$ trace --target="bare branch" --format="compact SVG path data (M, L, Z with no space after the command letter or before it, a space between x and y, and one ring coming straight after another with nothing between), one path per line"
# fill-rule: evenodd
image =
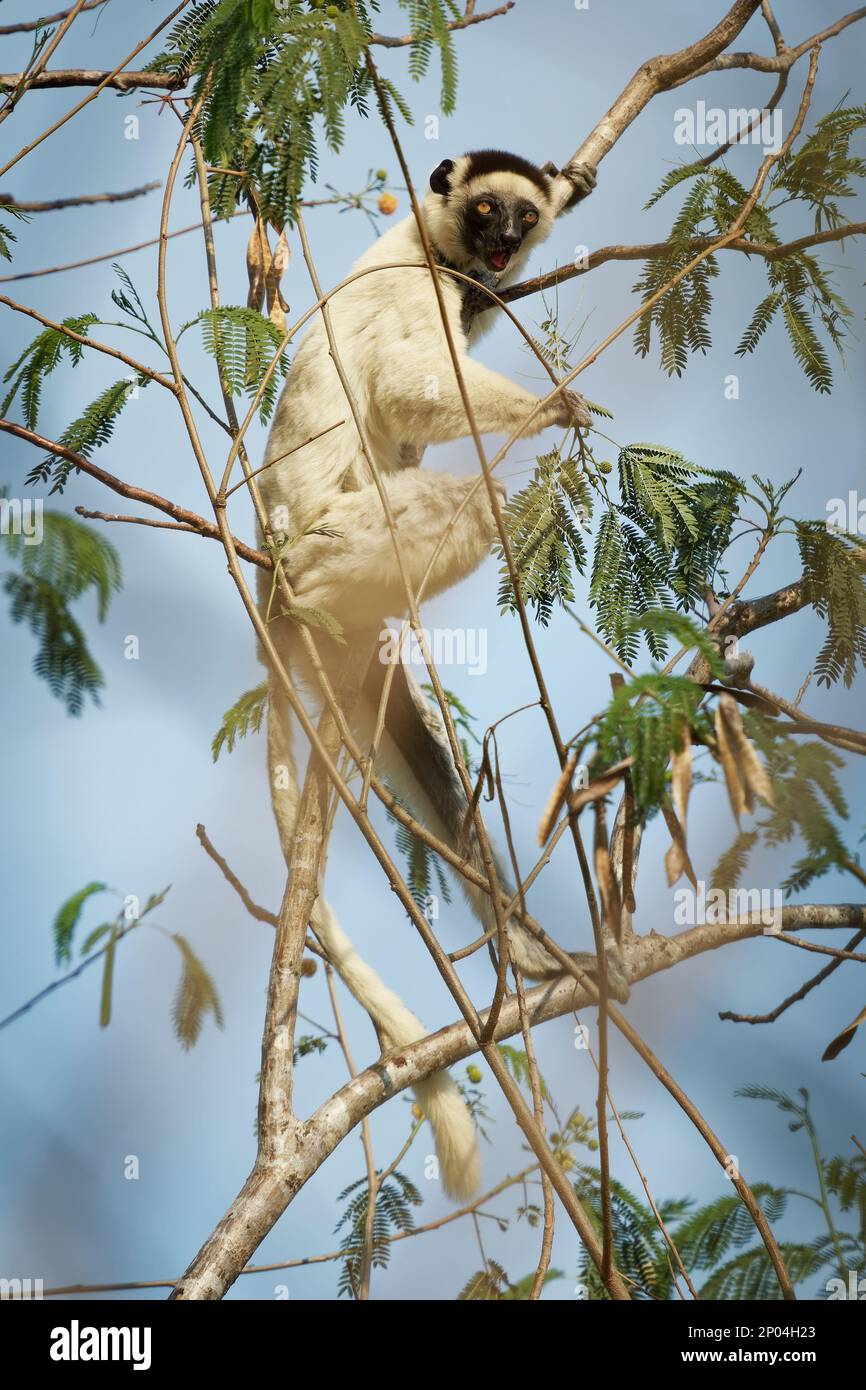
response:
M70 8L34 20L24 21L0 27L0 37L25 32L32 32L65 19L71 13ZM107 0L86 0L78 12L83 13L99 7L104 4Z
M674 86L695 77L701 77L711 72L745 68L768 73L784 73L807 52L816 45L836 36L852 24L866 17L866 6L851 12L823 30L818 32L794 47L785 46L772 57L752 52L740 52L722 54L696 71L679 80Z
M111 72L81 68L40 72L28 85L33 89L53 89L80 86L96 86L114 89L123 92L139 88L148 88L158 90L178 90L186 85L186 80L179 81L175 74L155 71L115 70ZM448 22L447 28L453 32L505 15L514 6L515 0L508 1L497 9L480 14L467 10L463 17ZM375 33L368 39L369 44L391 48L410 47L417 39L418 35L391 36ZM23 73L0 74L0 89L14 91L22 79ZM0 34L19 28L37 27L33 24L0 29ZM104 3L104 0L93 0L94 4Z
M500 298L507 303L558 285L612 261L646 260L670 254L670 241L640 244L604 246L591 253L577 265L562 266L502 290ZM772 261L780 260L807 248L866 234L866 222L855 222L809 234L782 245L755 242L743 237L727 242L720 250L730 250ZM698 252L712 245L717 238L707 236L693 238L686 244L686 250L691 253ZM479 306L479 311L493 306L489 300Z
M762 0L737 0L722 20L703 38L673 54L657 56L642 64L602 119L573 155L571 162L583 162L596 166L654 96L701 69L725 49L740 32L759 6ZM566 202L572 191L570 183L562 178L562 203Z
M174 90L183 85L173 73L125 70L125 64L116 70L68 69L42 72L32 83L32 90L50 90L73 87L95 87L100 90L109 89L125 92L139 88L163 90ZM21 80L22 73L0 73L0 90L13 91Z
M835 959L802 985L799 989L787 997L770 1012L760 1015L741 1014L730 1011L720 1011L718 1016L720 1020L726 1020L742 1023L757 1024L772 1023L794 1004L802 1000L815 988L838 969L842 963L842 959ZM861 930L850 939L845 948L845 953L852 951L866 938L866 930Z
M474 14L474 0L472 4L467 4L466 9L462 18L447 22L447 28L452 32L505 15L508 11L514 7L514 0L509 0L499 8L479 14ZM417 35L413 34L397 37L373 34L368 42L372 44L389 48L396 48L408 46L417 40Z
M67 459L79 469L127 499L141 502L165 513L205 538L221 540L220 533L215 525L197 514L170 501L160 495L127 483L94 464L90 460L59 443L8 420L0 419L0 429L45 451ZM235 539L234 543L239 556L263 569L269 570L273 568L271 557Z
M0 206L10 207L26 213L38 213L101 203L117 203L137 198L159 188L159 181L154 181L124 192L82 195L46 201L19 201L11 195L0 194Z
M47 63L85 5L85 0L77 0L63 16L56 30L45 32L38 41L31 62L19 76L18 80L12 88L0 112L0 122L6 120L28 89L39 79Z
M255 919L277 927L279 919L277 915L255 903L246 888L233 872L225 859L219 854L208 837L203 825L199 822L196 826L196 835L203 849L216 864L229 884L233 887L249 914Z
M89 104L110 81L125 68L127 64L143 50L186 6L189 0L180 0L179 4L109 73L105 74L103 80L98 83L91 92L15 155L0 168L0 177L13 167ZM3 84L0 77L0 90Z

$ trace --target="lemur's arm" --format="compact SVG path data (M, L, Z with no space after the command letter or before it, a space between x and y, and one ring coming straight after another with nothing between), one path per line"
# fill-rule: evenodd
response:
M375 386L375 403L391 436L404 443L423 439L429 443L446 442L469 435L467 415L450 356L443 352L421 358L416 368L397 346L385 353ZM539 398L464 354L460 356L460 367L474 415L481 433L512 433L539 404ZM522 437L534 435L551 426L590 425L590 417L578 394L567 390L540 408L532 421L519 431Z

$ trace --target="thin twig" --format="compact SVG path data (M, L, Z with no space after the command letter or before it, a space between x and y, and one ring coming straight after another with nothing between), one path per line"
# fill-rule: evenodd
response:
M196 827L196 835L203 849L216 864L229 884L233 887L247 911L253 918L273 926L277 926L279 919L277 915L255 903L252 899L248 891L210 841L203 826L200 822Z
M197 514L155 493L127 483L96 465L86 458L56 441L51 440L12 421L0 418L0 429L43 450L68 460L77 468L125 498L154 507L205 538L220 540L221 534L216 526ZM271 557L235 539L234 543L239 556L261 568L268 570L273 568Z
M33 318L45 326L51 328L74 341L82 345L121 361L136 372L156 382L174 394L176 390L174 383L166 377L129 356L120 350L79 333L66 325L52 320L29 306L20 304L4 295L0 295L0 303L17 312Z
M12 159L0 168L0 177L13 167L76 115L88 104L95 99L104 88L109 85L134 57L146 47L188 4L190 0L180 0L179 4L112 70L106 74L99 75L99 80L91 92L15 155ZM18 74L5 77L0 76L0 87L17 85ZM42 80L53 75L42 73L34 85L52 85Z
M0 27L0 37L25 32L31 32L62 20L71 12L69 8L34 20L23 21ZM80 8L80 14L105 4L107 0L86 0Z
M128 190L116 193L106 193L74 196L46 201L21 201L10 195L0 194L0 207L9 207L30 214L46 212L81 206L105 203L117 203L135 199L159 188L159 181L153 181L144 185Z
M809 993L838 969L842 963L842 959L835 959L807 981L797 990L786 998L770 1012L760 1015L741 1014L731 1011L720 1011L718 1015L719 1019L741 1023L747 1023L755 1025L775 1022L788 1008L804 999ZM866 938L866 930L860 930L850 939L845 948L846 953L852 951Z

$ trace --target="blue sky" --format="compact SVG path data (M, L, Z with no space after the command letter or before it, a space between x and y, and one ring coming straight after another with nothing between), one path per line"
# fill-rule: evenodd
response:
M277 907L284 873L267 803L262 740L252 739L213 766L209 743L224 710L260 679L251 632L216 544L183 535L118 525L109 534L122 555L126 581L102 628L83 610L108 685L101 706L72 721L32 673L33 638L1 614L4 724L4 907L0 954L0 1015L5 1015L54 977L50 925L59 903L92 878L141 897L172 884L158 924L186 934L215 977L224 1004L225 1030L208 1025L192 1053L180 1052L168 1016L180 960L166 936L142 928L119 953L111 1029L98 1029L98 970L63 988L4 1033L0 1062L5 1120L0 1147L2 1273L58 1284L160 1278L179 1274L232 1200L251 1163L260 1036L272 932L246 915L194 838L199 820L258 901ZM834 245L825 254L857 315L832 397L814 395L777 327L745 362L733 352L764 281L761 267L731 255L717 282L712 351L669 380L623 336L584 377L581 389L614 412L613 438L665 442L700 464L783 479L803 468L791 508L823 519L829 500L863 484L862 256ZM718 1009L769 1009L817 968L811 957L771 942L750 942L685 965L636 988L628 1013L752 1178L814 1189L806 1144L774 1110L732 1096L747 1081L810 1089L825 1152L846 1152L863 1115L862 1039L829 1066L818 1061L826 1042L864 1003L851 965L769 1029L719 1023ZM520 1L508 16L459 35L459 106L429 141L424 117L439 112L437 75L411 85L404 51L380 52L382 70L407 92L416 120L400 137L418 183L440 159L484 144L512 148L540 162L570 157L642 60L696 36L696 6L596 0L581 12L564 0ZM641 210L666 171L684 155L673 139L675 110L700 99L726 107L760 105L774 79L743 71L717 75L655 100L602 164L597 193L557 226L534 269L571 259L575 248L664 237L674 205ZM22 200L115 190L165 178L178 123L157 105L107 93L3 178L2 187ZM330 854L330 900L363 952L432 1028L457 1012L351 822L340 816ZM614 1037L611 1088L619 1109L643 1112L629 1131L655 1195L709 1199L725 1190L718 1166L668 1096ZM535 694L516 621L496 616L496 564L492 560L457 591L425 606L427 624L488 629L488 674L443 673L483 726ZM100 464L201 512L207 502L173 402L153 387L132 401ZM14 270L61 264L155 236L159 194L124 204L40 215L21 231ZM360 1141L353 1134L297 1200L256 1254L261 1263L334 1249L338 1192L364 1172ZM373 1292L391 1298L451 1298L479 1262L470 1222L398 1246ZM606 701L610 663L562 614L536 637L563 728L576 728ZM527 862L556 764L541 717L532 712L506 724L502 739L516 836ZM53 65L112 66L170 7L111 2L73 27ZM632 310L636 264L608 265L560 289L561 320L581 325L580 348L589 350ZM55 319L88 310L114 319L112 270L107 263L2 288ZM820 638L820 624L807 612L750 640L760 680L791 697L801 684ZM538 1032L539 1063L563 1108L594 1106L594 1077L564 1018ZM534 896L536 914L565 944L589 945L574 864L563 841ZM339 280L373 235L365 218L324 207L307 217L322 283ZM351 116L344 150L322 156L319 183L359 189L369 169L397 167L384 130ZM53 379L40 427L52 438L118 373L94 355ZM824 47L812 110L823 114L861 80L865 39L857 26ZM170 243L168 292L176 327L205 305L207 288L200 238L192 234ZM689 843L700 875L735 831L722 794L709 788L694 799ZM657 827L644 847L636 930L674 930ZM335 1265L240 1279L229 1297L270 1299L279 1280L296 1300L336 1295ZM482 1150L487 1185L526 1162L519 1137L485 1073L493 1142ZM1 129L4 150L12 152L70 107L77 93L33 93ZM507 324L500 323L477 350L480 358L540 392L543 379ZM244 303L246 218L217 230L223 301ZM305 1115L346 1078L334 1048L300 1065L295 1103ZM506 1237L485 1228L485 1249L517 1278L533 1266L539 1234L517 1224ZM406 1102L399 1098L373 1119L377 1158L389 1163L406 1134ZM811 688L805 705L820 718L856 723L857 695ZM749 592L763 593L796 575L796 554L780 542ZM576 1239L560 1215L553 1263L568 1273L550 1296L572 1297ZM1 477L14 494L36 454L4 437ZM58 505L116 509L116 501L93 481L75 479ZM373 1060L376 1040L350 999L344 1009L356 1061ZM155 251L123 259L142 297L155 309ZM470 472L476 465L470 442L432 450L425 466ZM457 898L437 924L450 951L475 933ZM296 316L312 299L295 242L284 289ZM216 400L214 372L189 333L183 341L189 376ZM798 41L814 28L816 6L794 0L783 8L786 36ZM511 488L527 480L536 446L522 441L502 471ZM5 361L33 337L32 322L4 313ZM827 878L812 891L813 900L858 900L856 884ZM304 985L303 1012L328 1021L322 975ZM801 1204L782 1225L783 1234L814 1235L812 1209ZM195 194L178 187L171 226L197 220ZM487 967L475 956L463 976L480 1000L490 994ZM402 1166L421 1185L429 1140L422 1135ZM777 884L788 861L758 860L753 882ZM748 147L732 154L731 167L749 182L760 153ZM4 71L27 60L25 40L4 41ZM798 65L782 106L791 120L806 73ZM847 770L854 826L863 828L863 793ZM761 23L753 21L736 46L768 49ZM251 512L238 494L234 531L252 539ZM638 1185L619 1141L613 1143L616 1175ZM211 459L224 460L225 436L204 424ZM544 315L540 301L523 300L519 313L530 328ZM402 32L406 19L385 3L380 28ZM422 1220L448 1211L443 1196L431 1193ZM27 16L28 5L6 0L3 23ZM725 399L724 378L739 373L739 400ZM139 637L140 660L123 658L128 635ZM128 1154L140 1158L139 1180L123 1177ZM139 139L126 139L128 115L140 117ZM800 213L786 224L793 236L808 231ZM254 458L264 447L258 426L248 439ZM733 571L748 561L748 541L735 552ZM98 903L87 910L86 928L103 920ZM702 25L723 9L700 6ZM589 616L584 584L575 605Z

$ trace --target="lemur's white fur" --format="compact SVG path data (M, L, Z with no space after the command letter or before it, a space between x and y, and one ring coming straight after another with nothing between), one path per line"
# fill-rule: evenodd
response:
M375 654L383 621L406 613L405 592L382 508L319 317L301 342L276 411L265 460L260 486L273 528L297 538L285 554L298 605L326 610L340 621L348 641L373 654L365 693L350 717L362 748L370 741L382 671ZM469 428L427 267L379 270L356 279L329 301L335 340L393 508L409 578L416 591L436 544L476 479L422 471L416 464L426 444L465 437ZM456 844L466 805L439 714L431 708L404 665L397 666L377 772L437 835ZM467 246L459 218L467 200L483 193L531 200L539 219L525 236L500 283L516 275L534 246L547 236L553 220L553 191L506 167L466 179L473 156L454 161L447 193L427 192L422 210L436 257L467 273L479 271L478 255ZM313 912L313 926L335 969L375 1023L384 1047L401 1047L427 1034L425 1027L359 957L321 895ZM444 274L441 281L448 320L480 431L510 433L531 412L539 398L468 357L469 338L460 317L466 287ZM452 1080L444 1072L414 1089L433 1129L444 1187L453 1197L464 1198L478 1188L479 1164L473 1123ZM434 568L424 596L431 597L468 576L487 555L495 533L489 500L482 486L464 509ZM284 847L292 843L298 796L292 761L287 707L275 692L269 724L269 759L291 769L293 789L273 794ZM353 271L426 259L415 219L410 215L377 240L357 261ZM556 963L520 925L509 925L511 958L531 978L560 974ZM526 433L574 421L579 401L570 394L542 408ZM297 675L310 682L296 629L281 619L272 629ZM494 923L490 898L459 880L485 931ZM336 644L316 630L317 646L330 671ZM316 442L289 454L310 435L342 419L345 423ZM476 841L468 849L475 866L482 866Z

